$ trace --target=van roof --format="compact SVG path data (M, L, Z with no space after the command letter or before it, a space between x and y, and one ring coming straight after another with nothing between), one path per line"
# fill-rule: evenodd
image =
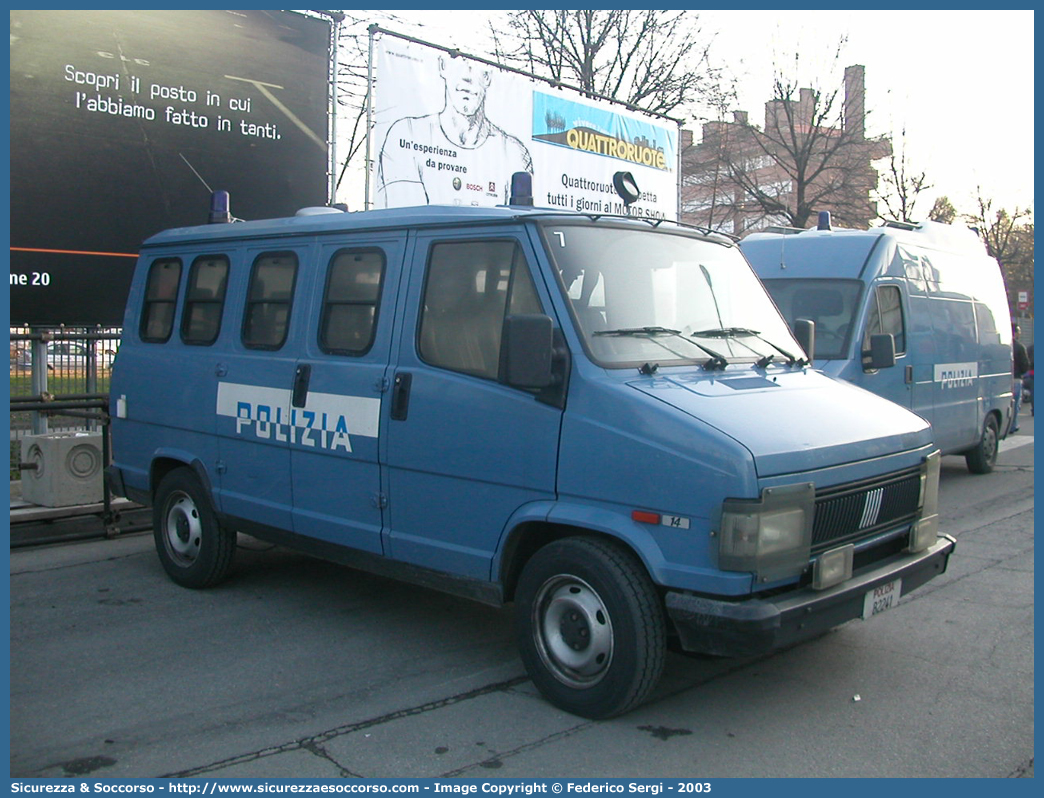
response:
M740 242L741 249L763 278L786 276L786 264L801 261L803 277L817 276L855 279L860 277L869 256L875 245L883 239L931 249L987 256L986 248L975 232L966 227L929 221L915 224L888 222L879 227L863 230L837 228L829 230L812 229L786 233L764 232L751 234ZM772 265L779 265L779 271L769 274Z
M621 221L657 223L661 220L594 214L583 214L567 211L536 207L506 206L487 207L440 205L420 206L373 210L347 213L333 208L304 209L291 217L221 224L203 224L196 226L168 229L150 237L143 243L142 248L221 240L319 234L324 232L375 230L502 223L529 218L561 217L578 219L609 218ZM700 230L704 234L727 243L727 237ZM689 229L689 226L666 221L669 226Z
M142 246L182 243L190 241L311 234L332 231L345 231L443 225L453 223L484 223L509 220L534 213L528 208L453 206L430 205L354 212L343 212L337 209L304 209L294 216L289 217L218 224L206 224L165 230L147 239Z

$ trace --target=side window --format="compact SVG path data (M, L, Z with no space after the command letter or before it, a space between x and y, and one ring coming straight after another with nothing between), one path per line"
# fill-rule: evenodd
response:
M369 350L373 342L385 263L384 253L380 250L344 250L335 254L330 265L324 295L320 322L319 345L324 351L339 354L363 354Z
M291 304L298 263L296 255L291 252L263 253L255 260L250 277L242 330L242 342L247 348L275 350L280 348L286 340L289 324Z
M964 362L978 360L977 332L974 308L971 302L933 297L929 305L933 328L933 336L937 354L945 362Z
M194 345L210 345L215 341L220 330L229 270L229 261L226 256L201 256L194 261L190 269L181 326L181 337L184 343Z
M895 341L896 355L906 352L905 329L901 303L901 293L898 286L890 285L878 287L873 297L863 341L863 352L869 352L871 336L879 334L892 334Z
M161 343L169 340L173 327L182 266L180 259L173 258L155 260L150 268L146 286L139 331L141 339L146 342Z
M490 379L498 377L502 328L507 309L512 314L542 313L542 309L530 274L520 247L515 241L438 242L431 249L420 324L419 345L421 359L432 365Z
M975 302L974 307L978 339L981 344L988 345L998 345L1002 344L1001 339L993 313L986 304Z

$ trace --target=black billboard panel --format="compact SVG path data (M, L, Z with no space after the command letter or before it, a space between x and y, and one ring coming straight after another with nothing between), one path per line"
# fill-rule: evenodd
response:
M166 228L206 223L211 190L229 191L233 216L254 219L291 215L300 207L327 203L330 29L326 21L284 11L196 10L174 11L11 11L10 95L11 325L120 325L136 252L144 239Z

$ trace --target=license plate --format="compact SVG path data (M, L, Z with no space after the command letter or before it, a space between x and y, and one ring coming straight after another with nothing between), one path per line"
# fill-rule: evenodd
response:
M898 603L901 591L901 579L896 579L869 590L865 595L863 613L862 617L866 619L892 608Z

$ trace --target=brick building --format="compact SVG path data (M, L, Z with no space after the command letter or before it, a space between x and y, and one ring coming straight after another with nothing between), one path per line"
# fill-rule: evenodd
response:
M839 112L832 101L838 98L801 87L797 99L773 99L766 103L764 127L750 125L746 111L736 111L732 122L719 121L703 124L701 143L693 145L692 131L682 131L682 220L739 235L771 225L806 227L815 222L817 211L829 210L838 225L865 228L877 215L876 204L870 198L879 178L872 162L890 156L892 149L888 138L868 139L865 134L865 78L863 66L851 66L845 69L843 107Z

